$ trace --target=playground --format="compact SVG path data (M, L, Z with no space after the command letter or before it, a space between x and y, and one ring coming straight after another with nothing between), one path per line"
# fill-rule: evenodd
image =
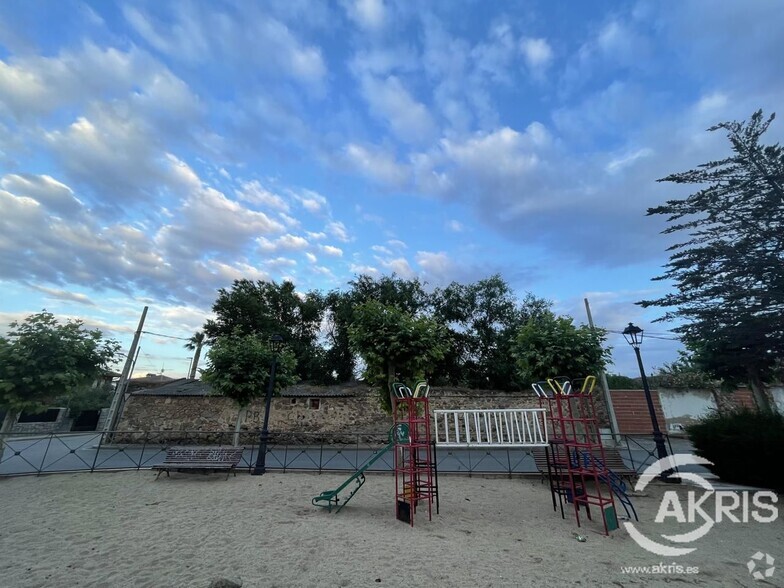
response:
M548 485L537 478L442 476L440 481L440 515L417 518L414 528L394 519L395 477L390 474L371 473L362 489L338 515L310 505L310 499L328 487L338 487L347 476L338 474L270 473L262 477L180 474L154 482L155 473L148 471L111 473L87 473L1 479L0 575L5 586L207 587L213 578L242 580L243 588L305 586L564 586L581 580L583 585L665 585L663 576L622 574L621 567L655 565L662 559L640 549L622 528L605 536L600 520L577 527L573 516L563 518L552 510ZM781 524L758 525L720 524L701 542L700 549L683 562L701 568L698 576L679 576L685 584L752 586L745 564L754 550L781 546L784 534ZM643 530L650 529L665 487L653 485L635 503ZM574 532L582 533L586 542L576 541Z

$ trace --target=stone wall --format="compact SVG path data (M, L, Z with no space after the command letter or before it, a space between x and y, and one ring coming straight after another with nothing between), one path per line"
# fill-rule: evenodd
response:
M17 436L28 435L45 435L53 433L69 432L71 428L72 420L69 416L67 408L59 408L59 412L55 421L39 422L15 422L11 430L11 435Z
M377 393L365 387L354 388L353 396L276 397L272 400L269 431L294 433L301 442L312 436L314 440L328 436L360 434L378 438L386 435L392 424L391 416L383 410ZM121 431L136 432L157 431L146 438L151 441L159 437L169 439L178 431L184 439L187 432L226 431L222 439L234 431L238 409L234 402L223 397L205 396L146 396L132 395L125 404L117 429ZM431 409L500 408L532 408L540 406L534 393L519 392L513 393L485 390L469 390L453 388L432 388L430 393ZM242 440L249 443L261 426L264 414L264 399L258 399L242 411L241 422ZM143 435L126 436L121 438L139 440Z

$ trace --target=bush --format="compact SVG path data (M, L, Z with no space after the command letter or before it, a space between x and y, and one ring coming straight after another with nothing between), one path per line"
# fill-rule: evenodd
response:
M714 464L710 469L724 481L768 488L780 491L784 490L784 468L782 468L781 449L784 445L784 416L770 412L758 412L747 410L741 410L722 415L715 413L686 429L698 455L709 460Z

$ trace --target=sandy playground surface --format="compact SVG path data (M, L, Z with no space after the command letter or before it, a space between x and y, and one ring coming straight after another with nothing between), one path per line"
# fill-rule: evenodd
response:
M212 579L225 578L249 587L330 586L483 587L487 586L644 585L681 584L743 586L784 585L784 523L719 524L697 544L696 553L668 560L643 551L622 528L607 538L600 533L600 522L589 523L578 529L570 513L565 520L553 512L548 488L536 479L441 476L441 512L429 522L420 509L414 529L394 519L394 478L390 475L369 475L366 485L338 515L310 505L311 496L339 485L346 477L336 474L270 473L260 478L241 473L227 480L224 475L177 474L154 481L154 472L90 473L0 479L0 584L3 588L95 586L116 587L208 587ZM664 488L650 486L645 497L635 498L643 532L661 533L664 526L652 523ZM745 564L758 549L775 556L778 569L771 579L755 583ZM679 565L699 567L699 574L622 574L622 566L648 566L676 561ZM580 543L572 535L579 530L588 540Z

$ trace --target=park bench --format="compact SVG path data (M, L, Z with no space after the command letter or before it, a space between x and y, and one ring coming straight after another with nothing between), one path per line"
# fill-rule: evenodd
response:
M638 476L635 470L626 465L619 450L615 448L608 447L604 447L604 463L605 467L622 479L624 478L631 481ZM548 472L548 468L546 454L544 448L536 448L531 451L537 468L541 475L543 481ZM600 452L596 450L593 452L597 459L600 459ZM566 469L562 468L563 475L566 475Z
M167 448L165 459L161 464L151 467L155 470L159 470L156 481L164 470L169 477L169 470L227 470L227 480L230 473L236 474L236 467L243 455L243 447L206 447L172 446Z

